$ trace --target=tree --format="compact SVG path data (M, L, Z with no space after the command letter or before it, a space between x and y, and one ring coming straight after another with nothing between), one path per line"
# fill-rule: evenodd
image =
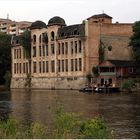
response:
M98 67L96 66L95 65L92 69L92 74L93 72L94 77L98 77L99 75Z
M91 82L92 77L93 77L91 73L87 74L86 77L89 85Z
M137 71L137 74L140 75L140 21L138 21L134 23L133 28L133 36L132 34L130 44L132 47L134 55L134 59L136 60Z
M30 88L31 86L31 31L30 30L26 30L21 36L21 42L20 42L23 47L24 51L25 49L26 55L27 60L28 58L29 64L29 70L30 68L29 73L27 73L26 82L25 83L25 87L26 87Z
M21 44L26 52L26 56L28 57L29 60L31 57L31 34L30 30L26 30L21 36Z
M5 75L7 71L11 71L11 35L3 34L5 33L0 33L0 84L4 84L5 82L4 75Z
M106 47L102 41L100 39L99 51L98 49L99 57L99 63L102 63L104 61L105 57L105 49Z

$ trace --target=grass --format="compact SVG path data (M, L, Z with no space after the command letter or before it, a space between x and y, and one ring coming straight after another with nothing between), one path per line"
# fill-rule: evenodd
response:
M64 111L62 107L59 107L55 112L55 114L53 120L53 126L50 131L47 126L40 123L34 123L30 126L25 128L20 122L16 120L11 118L6 120L7 121L1 121L0 124L0 139L25 139L71 139L105 139L112 138L112 134L111 133L106 126L103 120L99 118L97 118L85 120L80 119L80 116L74 113L68 113Z

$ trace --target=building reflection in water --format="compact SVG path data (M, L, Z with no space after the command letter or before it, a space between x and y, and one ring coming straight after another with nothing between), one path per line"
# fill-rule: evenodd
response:
M111 130L113 129L114 130L116 134L115 133L116 138L138 138L140 135L140 95L134 94L98 94L93 93L89 94L81 93L77 91L69 90L33 90L12 90L11 93L11 103L12 103L11 107L12 111L11 115L15 118L17 118L21 120L25 123L29 125L33 122L40 122L51 126L52 119L54 114L53 113L54 110L61 104L66 112L74 112L80 114L81 114L82 118L89 118L102 117L105 121Z
M9 91L0 91L0 120L7 120L9 118L9 114L10 114L12 110L11 107L11 101L10 103L11 99L11 95Z
M57 91L53 90L54 91L44 90L31 90L33 91L27 90L11 90L12 111L12 113L11 115L15 118L19 118L17 119L21 120L26 123L39 122L50 124L52 120L54 111L60 105L62 105L67 112L74 112L80 114L86 118L89 117L91 118L98 115L98 110L92 108L98 108L98 105L94 99L89 96L82 94L76 91L60 91L62 90Z

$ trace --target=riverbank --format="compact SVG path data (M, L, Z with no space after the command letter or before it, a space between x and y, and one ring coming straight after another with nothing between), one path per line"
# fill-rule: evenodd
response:
M7 89L5 85L0 85L0 91L2 91Z
M111 132L107 127L103 120L99 118L95 118L82 120L79 115L74 113L70 113L64 112L63 107L58 107L58 109L54 112L55 114L53 118L53 126L51 129L46 125L36 122L37 123L32 123L32 125L28 127L23 127L22 123L17 120L13 119L9 119L5 121L0 121L0 133L0 138L3 139L24 139L48 139L46 138L53 139L104 139L113 138L113 136Z

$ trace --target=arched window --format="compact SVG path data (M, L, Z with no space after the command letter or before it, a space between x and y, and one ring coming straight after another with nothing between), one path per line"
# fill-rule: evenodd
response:
M44 33L42 34L43 38L42 36L42 41L47 44L48 44L48 37L47 33Z
M41 43L41 34L39 37L39 43Z
M62 32L61 35L61 37L64 37L64 32Z
M76 30L74 30L74 35L77 35L78 31Z
M53 31L51 33L51 41L54 41L55 37L55 35Z
M33 35L33 43L36 43L36 35Z

